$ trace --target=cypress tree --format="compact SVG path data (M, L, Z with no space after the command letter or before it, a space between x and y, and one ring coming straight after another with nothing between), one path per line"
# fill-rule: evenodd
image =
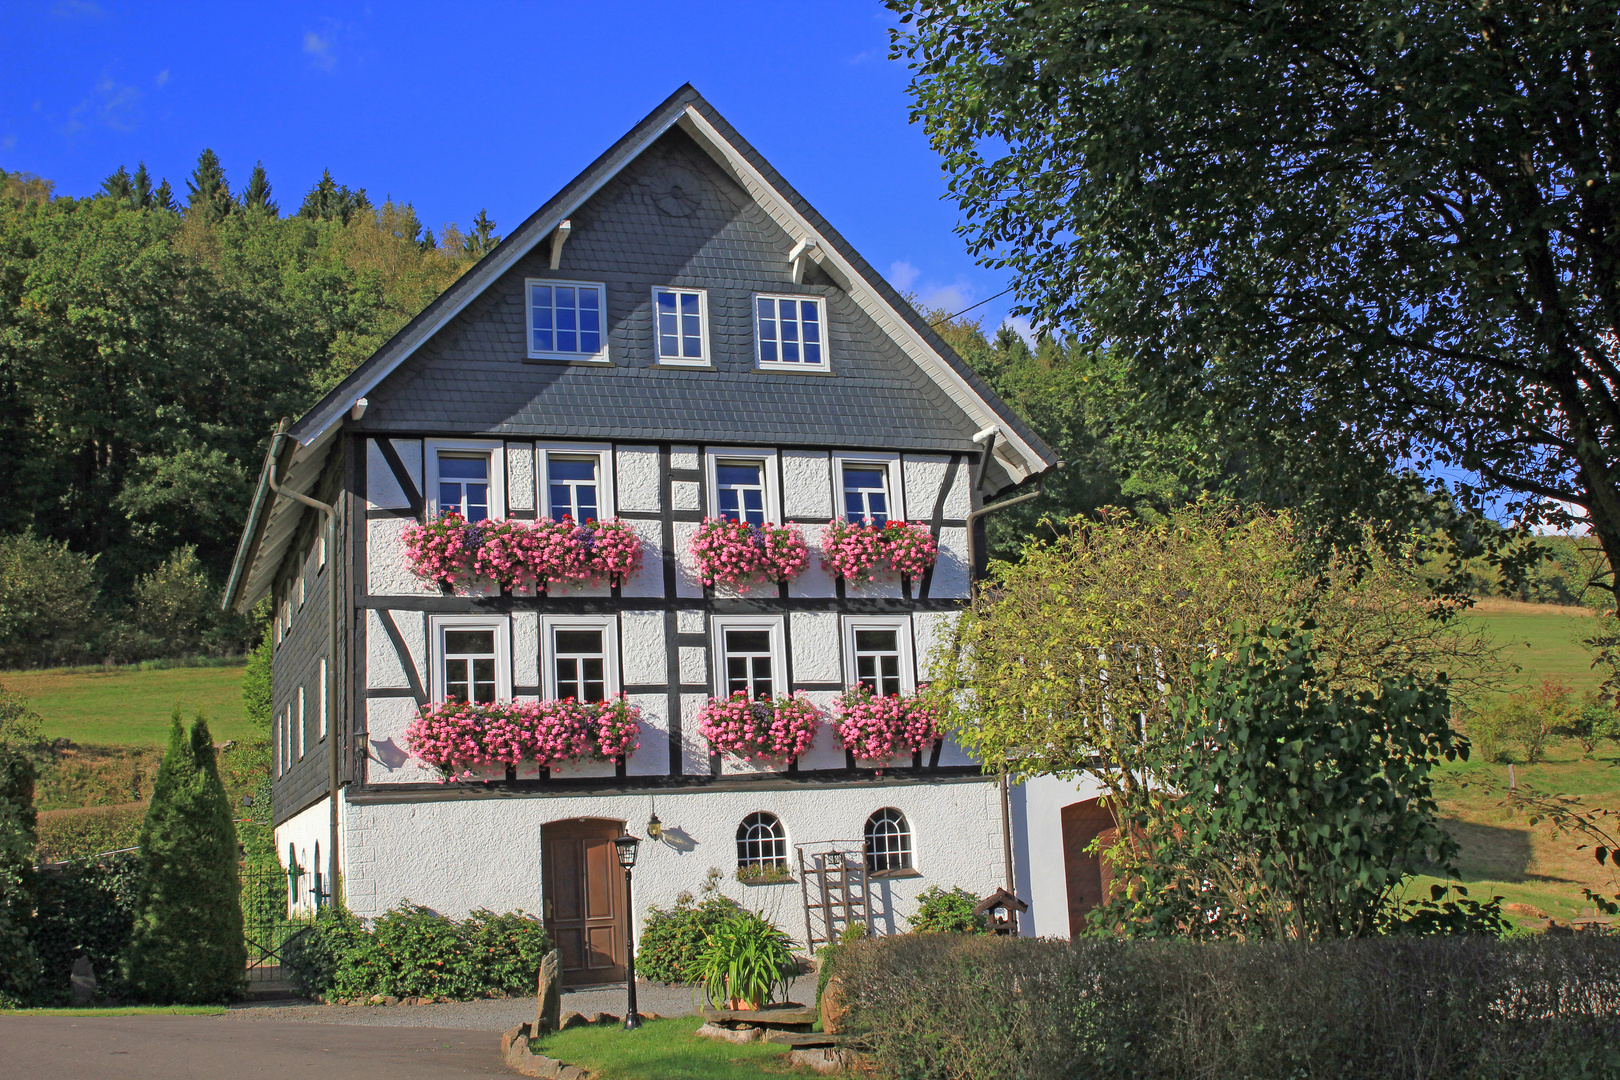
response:
M35 773L31 760L17 747L0 741L0 1006L24 1005L33 994L39 968L26 931L33 907L29 876L36 839L36 814L32 803Z
M154 782L152 799L138 839L141 877L137 894L135 923L128 960L130 983L142 999L155 1002L200 1003L234 1000L241 996L245 979L246 951L241 911L237 840L230 805L218 773L214 749L206 720L199 714L187 738L177 709L173 715L169 745Z

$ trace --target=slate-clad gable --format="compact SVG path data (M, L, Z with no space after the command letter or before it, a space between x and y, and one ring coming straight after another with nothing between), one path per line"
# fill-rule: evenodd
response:
M778 442L935 450L970 449L974 425L933 381L824 275L812 267L803 285L792 284L786 257L796 243L679 129L671 130L575 213L560 270L552 271L543 245L513 267L371 394L366 429L591 438L631 437L691 441ZM572 278L605 282L611 367L527 361L525 283L528 278ZM755 370L752 296L755 291L821 295L827 301L829 349L834 376L787 374ZM655 364L651 289L658 284L707 288L713 368L677 369ZM697 198L680 186L681 201L670 199L672 175L683 185L698 184Z

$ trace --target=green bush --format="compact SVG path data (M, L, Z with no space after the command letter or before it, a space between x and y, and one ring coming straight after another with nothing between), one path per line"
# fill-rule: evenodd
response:
M787 935L761 915L743 909L709 932L694 971L695 980L703 985L707 1001L716 1008L730 1008L732 1002L746 1002L757 1008L773 1000L779 992L785 995L787 985L798 971Z
M1594 691L1589 691L1578 705L1572 705L1560 733L1577 739L1582 745L1584 756L1594 757L1599 741L1607 739L1620 745L1620 715L1609 701L1601 697Z
M122 962L131 938L140 867L137 855L123 854L42 872L37 876L36 909L28 932L42 967L34 1002L48 1006L66 1005L70 998L71 967L81 954L89 957L96 973L98 996L120 998L127 992L122 975Z
M712 868L698 899L688 892L678 894L674 907L667 910L651 905L642 929L636 955L636 970L639 977L669 983L688 983L696 980L696 967L708 935L743 909L736 902L718 893L721 871Z
M87 658L97 630L95 558L70 551L65 542L59 543L24 533L0 538L0 668L57 665Z
M93 807L42 812L39 820L37 854L42 862L55 862L84 859L136 846L147 807L139 804L117 806Z
M1517 760L1531 765L1544 760L1547 747L1553 735L1569 725L1568 691L1548 682L1534 694L1518 694L1495 697L1476 704L1466 713L1466 726L1470 741L1488 761L1506 763Z
M25 1003L33 993L37 971L37 957L26 932L33 905L31 893L31 859L35 843L35 812L33 806L34 766L21 750L0 742L0 1007Z
M283 967L302 992L312 997L439 996L461 1000L500 994L534 992L541 960L552 946L541 922L522 912L498 914L480 908L460 922L406 901L368 924L341 908L326 908L287 948Z
M1207 1080L1274 1080L1281 1077L1399 1080L1551 1080L1620 1076L1620 939L1592 936L1505 941L1451 937L1362 939L1315 943L1255 943L1081 939L1072 942L955 935L903 935L860 942L839 959L840 999L850 1007L849 1024L869 1047L874 1073L899 1080L965 1080L1007 1075L1032 1080Z
M240 900L239 853L231 809L217 770L214 748L206 721L199 716L186 737L177 709L173 715L170 740L153 786L153 796L139 835L139 855L142 867L129 960L129 978L134 994L149 1002L204 1003L237 999L245 989L246 949Z
M988 933L984 920L973 913L979 898L957 886L948 892L937 885L919 893L917 914L908 918L910 931L921 933Z

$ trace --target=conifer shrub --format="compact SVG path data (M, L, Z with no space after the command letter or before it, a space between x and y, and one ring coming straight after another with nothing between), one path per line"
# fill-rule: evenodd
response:
M186 735L177 709L173 716L170 741L154 783L152 799L139 836L140 876L127 972L133 993L142 1000L163 1003L206 1003L238 999L245 989L246 949L240 899L237 838L230 805L218 772L207 721L199 715Z

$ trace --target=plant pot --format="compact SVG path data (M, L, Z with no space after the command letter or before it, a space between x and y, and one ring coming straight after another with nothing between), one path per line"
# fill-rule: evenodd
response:
M732 998L730 1002L730 1008L734 1011L756 1011L762 1008L760 1004L750 1000Z

